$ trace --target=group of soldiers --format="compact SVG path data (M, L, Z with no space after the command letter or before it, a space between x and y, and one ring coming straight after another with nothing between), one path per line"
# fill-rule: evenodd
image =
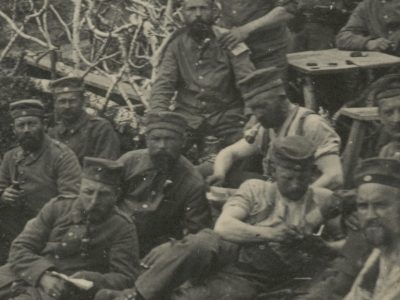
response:
M289 45L287 24L299 16L302 7L295 1L219 0L220 22L216 25L218 7L214 0L184 0L182 6L186 25L172 37L164 51L145 117L146 148L121 154L119 138L108 120L90 115L85 111L84 85L80 78L66 77L51 82L54 104L55 126L46 128L45 108L39 99L15 99L9 109L18 146L5 154L0 165L0 232L1 236L0 299L94 299L99 300L234 299L299 299L394 300L400 298L400 174L400 74L385 75L376 82L370 96L378 108L385 140L379 152L362 161L354 172L352 190L343 190L343 172L340 157L341 139L324 117L289 100L286 53ZM357 7L337 36L337 46L344 49L364 51L371 50L396 54L400 37L400 2L396 0L364 0ZM210 186L238 188L234 195L228 198L218 216L212 215L206 193ZM214 160L194 164L184 156L194 143L199 149L211 146L217 154ZM249 167L249 161L258 156L257 169Z

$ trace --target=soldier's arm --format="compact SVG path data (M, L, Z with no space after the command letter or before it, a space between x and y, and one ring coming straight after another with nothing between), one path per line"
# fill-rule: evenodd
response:
M196 233L202 229L211 227L211 214L209 205L205 195L206 195L206 189L204 184L197 183L193 183L191 187L187 187L188 191L186 194L186 198L184 210L184 219L185 229L190 233Z
M174 40L168 46L164 54L156 79L152 88L150 99L150 106L152 110L159 111L163 111L168 110L175 92L177 89L179 74L178 63L174 49Z
M229 199L225 205L221 214L216 222L214 229L217 233L221 235L223 239L237 243L268 242L276 241L277 242L287 239L298 234L292 229L287 227L284 222L281 222L267 226L260 226L248 224L245 220L247 219L253 209L253 207L257 205L255 201L256 193L260 192L256 186L264 181L258 180L249 180L243 183L235 195ZM272 203L273 199L269 198L266 200L271 201L270 205L274 205ZM269 217L265 212L265 220ZM269 196L264 194L265 198Z
M59 195L77 195L79 192L80 183L81 175L81 168L78 160L75 154L69 149L65 149L56 161L56 165L57 187Z
M52 200L44 206L37 216L37 217L29 221L22 232L14 241L11 246L8 263L9 261L11 268L17 276L32 286L37 286L41 277L47 270L56 268L52 262L40 255L42 250L46 244L55 220L58 216L54 206L55 200Z
M96 157L109 159L114 160L118 159L120 155L120 140L117 134L111 124L107 121L99 126L94 132L96 139L95 145L93 145L94 149L94 156Z
M82 271L75 273L72 277L85 279L94 282L95 289L111 289L120 290L134 286L134 282L139 274L139 257L138 242L135 228L132 222L129 224L125 224L125 226L121 226L118 236L115 237L113 241L110 241L111 245L109 260L109 269L107 273Z
M1 196L6 188L10 186L11 182L11 175L9 169L9 164L11 159L9 155L6 154L3 159L0 166L0 196Z
M336 44L339 49L346 50L367 50L367 44L372 38L368 29L368 23L370 22L367 17L366 11L367 9L365 1L364 1L359 4L350 17L346 25L341 29L336 38Z
M296 1L290 0L284 1L278 1L278 5L265 15L257 19L238 27L232 29L228 32L223 34L219 39L223 47L230 49L234 48L236 46L240 43L245 41L251 33L263 28L270 28L279 24L285 23L293 18L297 11L297 5Z

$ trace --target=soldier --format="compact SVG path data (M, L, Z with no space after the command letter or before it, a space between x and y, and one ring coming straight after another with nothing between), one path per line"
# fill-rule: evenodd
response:
M400 179L399 172L400 164L399 160L393 159L372 158L364 161L360 166L356 172L355 179L357 187L357 210L360 221L361 228L367 240L374 248L363 268L356 279L350 292L344 299L349 300L365 299L368 300L395 300L400 298L400 290L399 286L400 274L400 268L398 258L400 254L400 203L399 199L400 191Z
M239 80L255 69L249 58L248 48L243 45L232 50L226 50L221 47L217 39L218 31L214 25L216 16L214 0L183 0L183 13L186 25L170 42L166 49L158 71L157 77L154 83L150 99L150 105L153 111L169 111L172 106L174 111L183 115L189 124L188 146L196 144L201 153L205 145L205 137L212 136L218 139L218 144L222 147L226 147L239 139L242 134L242 129L246 121L244 116L243 103L237 82Z
M58 196L47 203L39 213L37 217L28 222L25 228L12 244L8 263L0 269L0 299L35 299L39 300L52 299L92 299L94 294L98 289L105 288L122 289L132 285L138 273L138 246L135 227L132 221L114 206L119 193L119 185L121 181L122 165L113 161L102 159L85 157L80 191L78 196ZM69 283L58 274L66 275L76 279L84 279L92 282L94 286L86 291L78 289Z
M75 154L65 145L50 138L45 133L45 127L43 122L44 112L43 104L38 100L20 100L10 104L10 113L13 119L13 127L19 146L7 152L4 157L0 169L0 226L3 251L1 251L2 256L6 255L10 243L21 231L26 221L35 216L45 203L57 195L76 195L79 189L81 169Z
M99 157L116 160L120 154L120 142L117 134L109 122L103 118L91 116L86 113L84 109L85 104L83 83L81 79L76 77L65 77L51 82L51 87L54 97L54 104L57 123L54 128L49 129L49 135L54 138L68 145L76 154L81 165L85 156Z
M254 135L250 136L253 140L243 138L234 144L224 149L217 155L214 166L214 173L207 179L210 184L220 185L229 180L242 182L244 178L234 179L231 177L240 177L240 173L228 174L234 162L246 157L256 154L262 154L264 158L264 175L271 178L271 167L269 161L269 144L277 137L296 135L304 136L310 139L317 147L315 155L315 162L319 172L313 186L336 188L342 184L343 176L339 155L340 143L340 138L327 122L320 116L307 109L291 103L287 97L282 85L282 81L279 77L279 71L274 68L267 68L258 70L240 82L243 87L246 104L253 112L259 122L250 130Z
M376 51L385 52L397 55L400 55L400 31L399 27L400 21L400 7L398 1L364 0L354 10L347 23L340 31L336 38L337 48L345 50Z
M227 201L213 231L204 230L195 235L189 235L179 242L166 244L163 248L154 249L143 261L149 269L141 274L135 284L135 289L122 292L102 291L97 295L98 299L144 299L148 300L163 299L221 299L240 300L255 299L258 293L280 287L294 285L292 279L297 276L304 277L304 272L310 272L307 276L313 273L309 268L319 266L314 259L323 256L323 246L320 239L312 235L322 224L331 225L327 221L340 213L340 203L331 202L331 191L321 188L310 188L315 147L307 138L296 136L277 139L273 148L273 158L277 166L276 170L277 182L273 183L261 180L250 180L245 182L234 196ZM192 282L177 290L175 288L188 279ZM314 254L309 253L310 249L315 250Z
M118 206L125 212L133 216L138 230L141 254L145 254L153 247L167 241L171 238L180 239L186 233L194 233L211 225L209 208L205 196L205 183L201 176L194 167L181 153L185 140L185 132L187 124L184 118L178 114L171 112L149 112L146 119L146 135L147 149L132 151L123 155L119 160L124 166L122 199Z

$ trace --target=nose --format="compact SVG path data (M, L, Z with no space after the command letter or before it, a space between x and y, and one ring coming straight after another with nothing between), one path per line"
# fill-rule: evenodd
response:
M366 216L366 219L369 220L375 219L377 216L376 212L373 206L371 205L369 205L368 208Z
M202 12L200 8L196 8L196 9L195 13L196 17L201 17L202 16Z
M29 124L25 124L23 127L23 132L30 132L31 130L31 128Z
M97 204L98 200L98 191L95 191L91 196L89 204L87 207L87 211L91 211Z

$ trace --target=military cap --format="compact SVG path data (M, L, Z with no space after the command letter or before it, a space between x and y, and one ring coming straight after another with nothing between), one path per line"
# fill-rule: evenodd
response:
M400 161L396 159L392 158L371 158L363 161L358 165L355 171L354 179L357 186L368 183L377 183L381 184L395 187L400 189Z
M187 123L184 117L178 113L166 111L160 112L154 112L150 111L146 116L145 122L146 132L148 133L154 129L164 129L176 132L177 133L183 135L187 129Z
M51 82L50 87L53 93L56 94L71 92L80 92L84 91L84 88L83 81L80 77L76 77L68 76L56 80Z
M121 162L101 158L89 157L84 157L83 167L82 174L82 178L84 178L103 183L109 185L118 185L121 183L123 166Z
M238 85L241 92L244 100L248 106L254 105L268 100L273 99L277 96L285 96L286 94L283 86L283 82L280 76L279 68L273 67L256 70L238 82Z
M44 106L40 100L30 99L23 99L25 100L20 100L10 103L9 107L11 116L14 119L25 116L34 116L42 118L44 115Z
M314 156L316 149L315 144L303 136L295 136L281 137L274 140L273 145L272 143L271 158L272 162L279 166L291 169L300 171L305 169L311 166L314 162Z
M400 96L400 74L392 74L384 76L375 82L373 83L372 90L372 97L374 101L375 105L379 105L379 102L384 99Z

